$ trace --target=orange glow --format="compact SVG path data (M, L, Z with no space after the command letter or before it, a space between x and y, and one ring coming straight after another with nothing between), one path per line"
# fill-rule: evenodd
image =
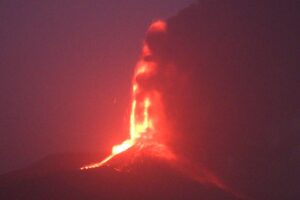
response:
M132 98L130 118L130 138L125 140L120 144L113 146L111 155L109 156L99 163L97 163L82 167L81 169L87 169L99 167L105 164L115 156L127 150L135 145L140 147L140 149L148 145L148 146L155 147L151 149L157 155L159 150L160 154L159 156L164 156L167 158L174 158L173 154L166 148L164 144L154 139L156 134L161 134L162 130L156 130L159 128L159 124L162 124L162 120L163 110L162 103L158 97L160 96L160 92L156 88L152 89L147 89L138 81L137 77L141 76L145 77L149 77L154 76L157 69L157 64L153 61L148 61L145 59L147 56L151 56L151 52L146 43L142 49L142 54L141 58L137 64L133 78L132 83ZM166 32L166 23L162 21L158 21L153 23L150 27L148 31L162 32Z
M113 146L111 154L100 162L81 167L81 170L85 170L100 167L106 165L110 165L115 169L120 170L129 163L120 163L123 161L131 161L141 155L149 155L153 157L170 161L173 166L177 167L182 174L192 178L198 182L212 184L223 190L231 192L238 197L240 197L229 188L208 169L201 165L197 165L193 162L187 160L179 155L175 155L166 144L166 135L168 135L171 129L165 116L164 109L164 105L162 99L164 90L160 84L168 85L170 77L172 81L179 81L173 79L173 74L176 74L175 66L169 63L162 63L157 55L153 55L151 49L145 40L142 50L142 54L134 70L132 81L131 96L131 104L129 120L129 138L125 139L122 143ZM156 21L148 28L148 33L166 33L167 29L166 23L162 21ZM183 82L185 82L185 77L183 75ZM130 152L127 154L121 154L124 152ZM161 65L163 68L158 69Z
M122 144L113 146L112 153L112 155L115 155L127 150L129 148L133 146L134 144L132 140L125 140Z
M160 20L153 22L150 27L149 30L151 32L166 32L167 28L167 26L165 22L161 20Z

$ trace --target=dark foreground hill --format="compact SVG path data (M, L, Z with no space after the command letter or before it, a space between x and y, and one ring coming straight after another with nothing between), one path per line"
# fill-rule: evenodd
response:
M132 200L137 199L173 199L198 199L215 200L220 199L224 200L235 199L232 195L212 186L200 184L186 177L164 162L147 159L130 169L123 171L119 171L111 167L105 167L82 171L77 168L83 161L82 155L72 155L69 160L66 155L56 156L51 156L33 166L23 170L9 173L0 177L0 199L10 200L12 199L27 200L41 199L62 200L66 200L70 199L74 200L105 199L128 199Z

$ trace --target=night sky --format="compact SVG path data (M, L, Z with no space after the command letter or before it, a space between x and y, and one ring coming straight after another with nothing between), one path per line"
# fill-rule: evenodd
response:
M25 166L49 154L64 152L108 151L112 144L118 143L127 136L130 82L134 65L138 58L141 46L147 26L155 19L164 19L171 16L176 15L177 11L189 5L193 0L153 0L141 1L137 0L99 1L17 1L1 0L0 5L0 82L0 90L1 94L0 103L0 173Z

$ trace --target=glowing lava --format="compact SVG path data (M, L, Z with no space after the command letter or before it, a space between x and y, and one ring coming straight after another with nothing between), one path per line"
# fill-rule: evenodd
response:
M149 40L153 40L152 36L161 40L154 40L154 43L157 42L163 43L166 35L167 27L165 21L157 21L152 23L147 32L148 40L145 41L142 50L142 55L136 66L132 81L132 92L129 138L124 141L120 144L113 146L111 154L100 162L82 167L81 170L96 168L107 164L115 165L117 170L121 169L129 163L141 155L149 155L153 157L176 162L168 162L182 174L187 176L200 183L205 184L211 184L244 200L245 198L228 187L216 176L207 168L203 165L192 162L179 155L175 156L166 145L165 138L166 133L171 132L165 116L164 107L161 95L165 94L161 86L168 87L169 81L176 80L172 76L174 72L173 65L162 61L159 49L153 50L153 43L149 44ZM125 152L130 152L125 156L127 164L118 162L123 160L121 154ZM175 71L175 77L177 77ZM177 81L182 79L176 79Z
M149 86L149 80L156 76L158 67L157 64L147 43L145 42L142 50L142 54L141 58L137 64L132 81L132 98L130 120L130 138L122 142L121 144L113 146L111 155L106 158L101 162L82 167L81 169L86 169L95 168L103 165L113 158L115 156L125 151L134 146L138 146L138 150L147 146L151 146L153 151L157 155L169 158L174 158L174 156L165 146L160 140L161 136L156 134L162 134L164 128L161 128L165 125L163 107L161 100L161 92L154 86ZM166 23L160 20L151 24L148 32L161 33L166 33Z

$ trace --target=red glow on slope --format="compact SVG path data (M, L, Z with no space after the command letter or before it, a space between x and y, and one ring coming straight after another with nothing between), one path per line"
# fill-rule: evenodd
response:
M160 156L171 159L175 158L173 154L161 143L157 139L156 134L161 134L162 130L157 130L162 126L163 112L163 107L160 98L161 95L159 90L156 88L152 88L150 89L144 86L139 80L148 78L154 76L157 70L157 65L154 61L150 61L146 59L148 57L152 55L151 51L147 44L145 43L142 49L142 56L137 65L134 74L132 82L132 98L130 120L130 138L125 140L120 144L113 146L111 155L99 163L93 164L85 166L80 169L86 169L95 168L103 165L109 161L113 157L127 150L135 145L138 145L140 149L148 145L154 146L153 151L156 155L160 151ZM162 21L155 21L149 28L148 32L166 32L166 23Z
M165 144L164 139L166 132L170 131L165 118L164 107L161 97L163 96L162 89L158 88L160 84L168 85L168 81L179 81L172 76L178 77L176 74L176 70L173 65L164 64L164 69L158 69L162 65L158 65L157 51L155 56L146 42L145 42L142 49L142 55L135 68L132 83L132 95L131 104L129 138L125 140L120 144L113 146L111 154L99 163L96 163L82 167L81 170L96 168L108 164L114 157L127 151L132 148L134 153L130 152L129 155L135 157L139 155L149 154L153 157L176 162L168 162L184 175L193 179L198 182L205 184L211 184L223 190L231 193L241 199L247 199L229 188L216 176L207 168L200 164L200 165L189 161L179 155L175 156ZM166 33L167 29L166 23L162 21L156 21L150 25L147 34L152 34L160 36ZM156 82L157 74L166 72L163 77L165 81L162 83ZM185 76L180 76L179 80L184 82Z

